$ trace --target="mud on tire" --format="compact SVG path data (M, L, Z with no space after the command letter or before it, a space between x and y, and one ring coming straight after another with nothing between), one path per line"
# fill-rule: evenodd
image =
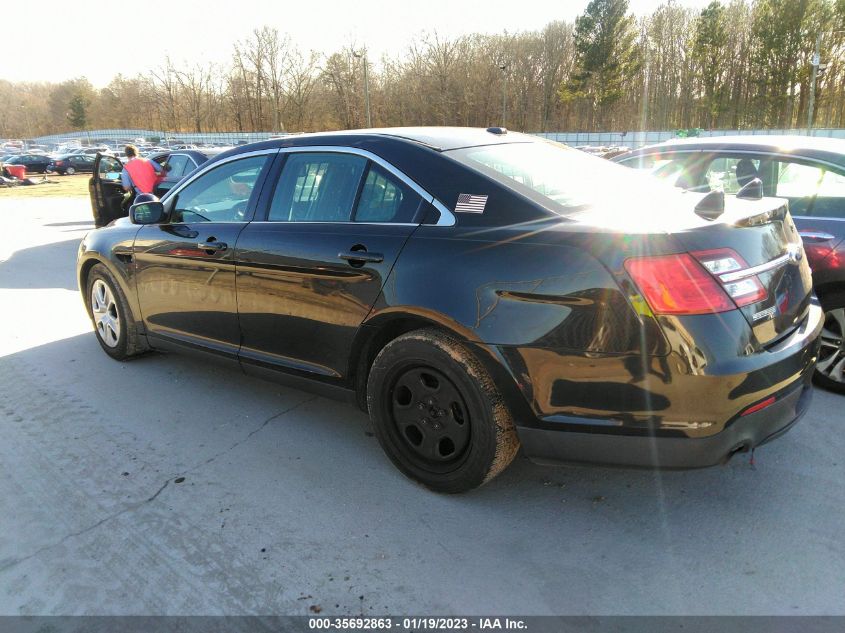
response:
M447 334L433 329L422 329L405 334L388 343L377 356L370 371L367 384L368 407L377 438L391 461L407 476L438 492L455 493L467 491L486 483L506 468L517 453L519 443L511 414L487 370L466 346Z

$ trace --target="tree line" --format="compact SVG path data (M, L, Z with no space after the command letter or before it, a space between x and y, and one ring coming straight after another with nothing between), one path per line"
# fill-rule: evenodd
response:
M592 0L574 23L553 20L540 31L443 37L435 32L420 34L400 56L370 60L364 43L348 43L327 54L300 50L287 35L268 25L233 45L230 63L222 66L198 61L179 63L170 60L138 77L117 76L100 90L83 77L59 83L14 83L0 80L0 137L18 138L96 128L141 128L175 132L267 131L292 132L358 128L366 126L365 63L372 126L424 125L503 126L522 131L595 131L610 130L797 128L807 126L815 47L819 46L821 62L815 88L814 126L845 127L845 0L715 0L702 10L688 9L668 0L647 16L632 16L627 0Z

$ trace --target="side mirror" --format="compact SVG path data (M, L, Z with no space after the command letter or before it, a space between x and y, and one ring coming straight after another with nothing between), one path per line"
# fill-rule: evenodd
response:
M134 224L142 225L157 224L162 222L165 217L165 212L163 204L157 201L145 202L132 205L129 210L129 215L130 221Z

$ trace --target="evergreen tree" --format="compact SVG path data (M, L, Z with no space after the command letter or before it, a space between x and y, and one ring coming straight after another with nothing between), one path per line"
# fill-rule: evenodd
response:
M85 128L87 121L87 111L88 101L80 94L76 94L71 99L69 103L69 108L70 110L67 115L67 118L69 122L74 128L81 129Z
M613 107L624 95L625 81L635 75L639 67L639 57L636 42L637 33L633 16L627 15L629 0L592 0L582 15L577 18L575 23L576 71L571 81L562 88L561 96L564 101L578 100L587 107L591 127L612 124Z
M695 39L692 53L703 91L702 108L704 115L701 120L701 124L709 128L715 126L724 107L723 103L725 87L724 78L726 67L725 61L727 55L726 46L728 38L724 6L717 0L715 0L702 10L695 23Z

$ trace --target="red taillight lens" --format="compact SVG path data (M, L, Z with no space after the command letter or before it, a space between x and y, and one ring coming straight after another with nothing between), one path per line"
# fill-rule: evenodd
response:
M642 293L654 313L663 314L702 314L723 312L735 309L736 305L731 300L718 282L689 254L684 253L672 255L629 259L625 263L625 268Z
M64 161L60 160L58 161L56 161L55 165L58 166L60 166L64 164Z
M733 250L728 248L705 251L691 253L707 270L717 277L722 274L737 271L748 267L744 259ZM752 276L730 282L723 282L723 286L728 295L732 298L738 307L749 305L765 299L769 294L756 276Z

